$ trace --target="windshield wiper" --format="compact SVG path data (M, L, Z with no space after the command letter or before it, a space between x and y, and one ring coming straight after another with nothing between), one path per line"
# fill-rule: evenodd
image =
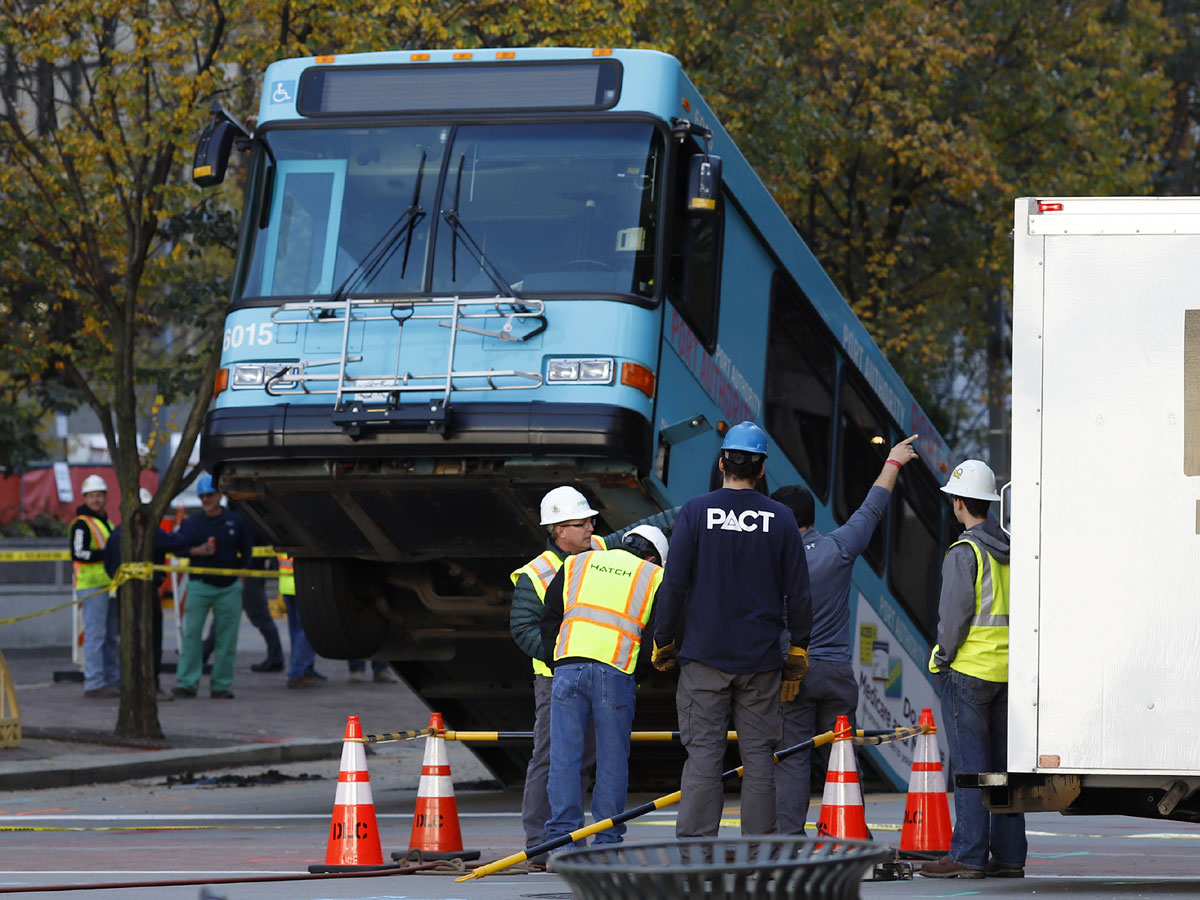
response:
M400 276L402 280L406 271L415 226L426 214L422 207L418 204L426 160L426 152L422 150L420 163L410 204L384 232L376 243L330 296L330 302L337 302L361 284L373 281L398 250L403 237L404 247Z
M486 257L483 251L462 222L458 214L458 208L465 154L460 156L457 175L453 208L441 211L441 216L451 228L451 282L456 281L457 257L458 242L460 238L467 250L502 295L516 299L518 295L492 261Z

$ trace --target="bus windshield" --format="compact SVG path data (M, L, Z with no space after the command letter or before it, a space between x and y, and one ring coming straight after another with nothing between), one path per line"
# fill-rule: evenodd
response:
M279 129L264 131L253 210L257 226L248 229L243 274L238 280L237 297L385 296L418 293L452 294L607 293L653 296L664 148L661 134L648 123L580 123Z

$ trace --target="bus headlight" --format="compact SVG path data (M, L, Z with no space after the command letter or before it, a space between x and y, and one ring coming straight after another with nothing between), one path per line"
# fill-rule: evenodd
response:
M573 382L599 384L612 384L615 365L613 358L552 358L547 360L547 382L556 383Z
M238 388L262 386L264 382L264 366L260 364L237 364L233 368L232 388Z
M289 377L297 374L297 368L290 364L236 364L231 371L230 387L234 389L263 388L274 389L289 389L295 386Z

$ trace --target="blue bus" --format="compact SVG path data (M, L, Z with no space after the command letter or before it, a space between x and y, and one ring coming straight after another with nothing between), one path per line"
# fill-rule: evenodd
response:
M950 463L947 447L673 57L649 50L523 48L508 50L387 52L282 60L270 65L252 132L218 106L198 145L192 174L203 187L221 182L232 149L249 153L240 241L216 395L202 438L202 462L276 547L294 556L299 608L309 637L322 656L387 658L427 702L458 729L513 730L532 722L529 662L508 637L509 574L543 547L537 502L548 489L568 482L584 492L610 531L709 489L723 432L741 420L757 420L771 435L768 487L804 482L818 498L818 528L832 530L861 503L892 442L915 432L924 466L905 467L887 517L856 571L852 614L861 691L860 727L915 724L923 706L936 706L925 663L934 632L939 564L955 525L937 489ZM638 728L674 728L673 687L663 678L639 694ZM645 786L676 783L678 750L635 750L634 783ZM870 751L877 769L899 788L907 783L911 746L894 744ZM513 783L523 776L523 748L497 746L480 754L500 778ZM377 731L417 726L379 721Z

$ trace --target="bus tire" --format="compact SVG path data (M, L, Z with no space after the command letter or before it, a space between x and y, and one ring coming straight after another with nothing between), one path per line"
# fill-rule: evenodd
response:
M388 631L389 623L376 606L374 596L376 592L368 581L354 576L355 561L346 559L314 559L296 558L295 563L296 598L297 608L305 634L317 655L334 659L363 659L372 657L380 648ZM362 562L356 568L363 569Z

